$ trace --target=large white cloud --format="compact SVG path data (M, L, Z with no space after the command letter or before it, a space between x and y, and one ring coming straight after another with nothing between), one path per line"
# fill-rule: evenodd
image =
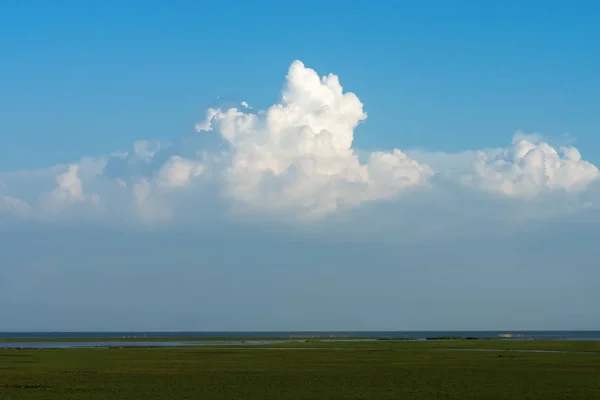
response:
M225 171L225 179L231 196L254 207L273 209L287 209L307 216L321 216L345 205L356 205L366 201L394 197L407 188L424 184L433 173L432 169L409 158L398 149L388 153L373 153L366 164L362 164L352 147L356 125L367 118L360 100L352 93L344 93L336 75L320 76L297 60L290 67L280 103L258 113L250 113L239 109L211 110L206 114L209 120L198 125L200 131L215 129L230 146L232 159L231 164Z
M410 208L401 213L415 223L410 206L429 204L429 213L436 208L460 207L457 191L478 192L491 198L515 200L545 198L555 193L575 196L587 191L600 176L598 168L584 159L575 147L553 147L537 135L517 134L510 145L502 149L470 150L455 154L410 150L364 152L353 148L355 129L368 117L359 98L351 92L345 92L337 76L330 74L322 77L299 61L291 63L285 80L280 102L264 110L256 111L245 102L227 106L219 105L206 110L204 119L196 125L197 132L184 136L174 143L140 140L128 151L95 158L86 158L68 165L51 167L46 171L0 173L0 213L9 213L24 217L93 216L99 220L134 220L153 223L166 222L177 216L183 218L207 208L208 199L220 199L230 209L304 219L321 219L383 200L392 200L396 208ZM566 201L569 210L576 209L577 198ZM588 196L585 200L587 206L596 202ZM489 207L498 207L499 202L489 201ZM435 197L434 201L427 201L425 196ZM565 200L552 197L557 202Z

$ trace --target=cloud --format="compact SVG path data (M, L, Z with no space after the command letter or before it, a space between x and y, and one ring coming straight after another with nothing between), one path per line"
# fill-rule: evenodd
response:
M30 216L31 212L31 207L25 202L19 199L9 196L0 196L0 213L8 213L16 215L20 217L26 218Z
M86 193L83 182L80 176L82 165L78 164L70 164L67 169L56 177L56 186L51 192L42 194L40 201L40 205L43 212L49 214L57 214L70 209L77 204L86 204L96 211L102 211L101 197L95 193Z
M160 186L168 188L176 188L188 185L193 178L200 176L203 172L204 168L202 164L191 160L185 159L179 156L172 156L159 171L158 182Z
M544 192L553 191L580 192L600 177L600 172L596 166L582 159L581 153L573 147L554 148L537 136L524 137L520 134L516 134L511 145L495 157L491 157L484 152L478 152L475 160L472 165L473 169L472 174L463 176L463 183L471 184L487 191L509 197L522 198L531 198Z
M296 61L290 67L280 103L258 113L248 113L235 108L208 112L208 120L200 124L200 130L215 129L229 145L232 163L226 168L224 177L230 196L254 208L265 209L286 210L301 216L319 217L345 206L355 206L368 201L392 197L409 187L423 185L434 172L428 167L410 159L399 150L372 154L366 164L362 164L352 147L355 127L367 117L357 96L348 92L344 93L337 77L331 74L320 78L315 71Z
M507 148L470 149L457 153L412 149L367 152L353 147L356 126L368 120L362 102L353 92L345 91L336 75L320 76L301 62L295 61L289 66L279 102L263 110L255 110L244 101L235 103L221 99L206 110L194 133L186 135L171 143L151 140L138 140L129 150L98 157L88 157L68 165L54 166L44 171L1 173L0 212L36 219L69 217L100 221L121 221L165 224L173 220L185 221L219 211L224 219L242 215L283 220L321 221L360 220L368 209L371 220L384 224L398 224L402 221L411 221L412 233L440 231L459 226L465 218L508 220L553 215L596 206L598 196L595 189L600 173L597 167L584 159L577 148L570 146L553 146L540 135L517 132ZM385 210L381 218L376 218L373 209Z
M81 201L84 199L84 195L82 181L78 178L79 169L80 169L79 165L69 165L68 171L58 176L57 179L58 187L52 192L52 196L58 200L63 200L67 202Z
M140 182L133 184L131 189L133 197L133 206L134 211L142 222L147 223L152 223L170 221L172 218L172 213L171 208L167 202L156 193L157 189L153 183L147 179L142 179Z

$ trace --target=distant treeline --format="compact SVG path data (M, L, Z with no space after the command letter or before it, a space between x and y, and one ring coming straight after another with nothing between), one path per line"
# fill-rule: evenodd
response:
M503 339L498 337L476 337L468 336L470 337L452 336L438 336L436 337L428 337L424 339L429 341L440 340L488 340ZM403 337L397 338L390 337L386 338L377 338L379 340L401 341L406 340L419 340L419 339L408 337Z

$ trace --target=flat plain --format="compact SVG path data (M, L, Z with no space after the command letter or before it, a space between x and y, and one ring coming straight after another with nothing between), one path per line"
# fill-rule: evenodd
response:
M432 399L561 399L596 400L600 398L600 341L534 341L490 340L337 342L311 340L303 343L291 342L273 346L259 346L140 348L38 349L0 349L0 399L204 399L413 399L417 400Z

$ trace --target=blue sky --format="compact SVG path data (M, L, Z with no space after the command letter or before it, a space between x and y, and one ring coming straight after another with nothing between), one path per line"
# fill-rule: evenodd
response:
M517 129L542 132L551 137L571 133L594 162L599 149L598 128L600 56L593 48L600 35L598 3L581 1L576 7L565 1L487 2L460 1L386 2L364 2L349 7L343 2L306 2L301 6L268 1L219 3L181 1L174 5L158 2L87 2L85 6L76 1L42 2L5 1L0 19L0 74L2 78L0 167L4 170L31 168L75 160L82 155L96 155L129 148L131 142L141 138L170 139L191 131L201 109L219 96L244 99L263 108L275 102L288 64L297 58L324 74L333 72L342 77L344 85L362 99L370 118L356 137L357 143L366 148L417 147L450 151L503 145Z
M590 239L600 234L600 118L600 54L596 49L600 34L600 4L590 1L504 1L340 2L206 2L24 1L5 0L0 15L0 236L0 315L6 329L67 330L171 329L206 330L332 329L598 329L596 251ZM237 106L237 115L223 107Z

